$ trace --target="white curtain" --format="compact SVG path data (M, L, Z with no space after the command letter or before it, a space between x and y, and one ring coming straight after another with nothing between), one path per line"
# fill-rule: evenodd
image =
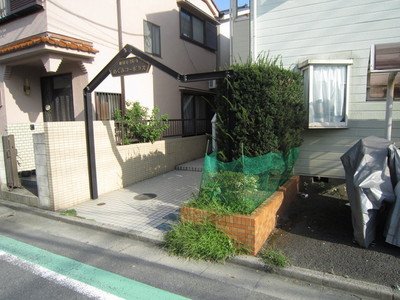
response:
M346 77L347 66L327 65L313 65L313 96L310 102L310 107L309 120L311 123L316 122L332 122L336 123L340 122L344 122L345 116Z

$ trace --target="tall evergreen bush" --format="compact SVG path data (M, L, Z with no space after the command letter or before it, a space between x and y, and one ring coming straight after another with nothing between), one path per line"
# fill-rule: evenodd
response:
M235 64L230 67L235 73L233 80L223 79L218 84L214 107L218 115L217 126L217 139L219 159L223 161L229 161L239 158L243 151L244 155L251 157L260 156L270 152L286 152L292 148L300 146L302 141L300 136L305 124L305 115L301 74L285 69L278 63L278 59L272 60L262 56L255 62L250 62L243 64Z

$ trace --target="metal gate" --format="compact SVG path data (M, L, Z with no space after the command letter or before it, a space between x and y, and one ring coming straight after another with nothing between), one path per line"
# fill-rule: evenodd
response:
M17 156L17 149L15 148L15 144L14 135L7 136L2 136L4 156L6 175L7 187L12 188L21 187L20 179L18 175Z

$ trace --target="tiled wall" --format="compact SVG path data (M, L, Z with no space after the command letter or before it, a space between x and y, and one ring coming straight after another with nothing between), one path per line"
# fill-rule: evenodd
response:
M86 143L85 136L85 126L84 122L49 122L44 123L45 139L45 148L47 160L49 196L51 197L52 209L57 210L67 208L78 204L90 198L89 187L89 181L87 167Z
M179 138L158 141L153 144L147 143L122 146L116 146L114 140L114 125L112 121L95 121L94 124L97 183L99 195L127 186L139 181L173 170L177 164L183 163L203 156L205 152L206 136ZM88 170L85 129L85 122L63 122L45 123L44 132L45 148L47 160L48 185L50 200L52 204L50 209L57 210L68 208L90 199Z
M256 255L260 250L274 229L279 215L284 213L283 209L287 207L289 203L296 199L299 187L299 176L294 176L289 180L263 203L250 215L219 215L203 210L190 207L181 207L181 217L184 222L203 222L209 220L215 223L217 227L225 232L229 237L235 241L236 246L249 248L252 254Z
M18 152L17 161L18 159L18 172L34 170L35 168L33 141L32 134L39 133L43 133L43 123L18 123L14 124L7 124L7 135L14 135L15 142L15 146Z
M183 138L173 138L154 142L120 146L116 146L114 140L114 127L113 122L105 121L97 121L93 124L96 137L95 143L96 147L97 175L98 185L100 194L121 188L143 180L149 178L165 173L174 169L176 165L204 156L206 145L206 136L199 136Z

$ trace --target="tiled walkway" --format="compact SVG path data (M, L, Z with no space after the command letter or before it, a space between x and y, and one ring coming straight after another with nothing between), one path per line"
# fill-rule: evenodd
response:
M201 171L203 159L200 159L178 166L177 170L140 182L119 190L102 195L98 199L89 201L74 207L80 217L91 219L103 224L116 226L135 231L158 238L163 236L179 218L179 207L191 197L193 193L197 193L201 178Z

